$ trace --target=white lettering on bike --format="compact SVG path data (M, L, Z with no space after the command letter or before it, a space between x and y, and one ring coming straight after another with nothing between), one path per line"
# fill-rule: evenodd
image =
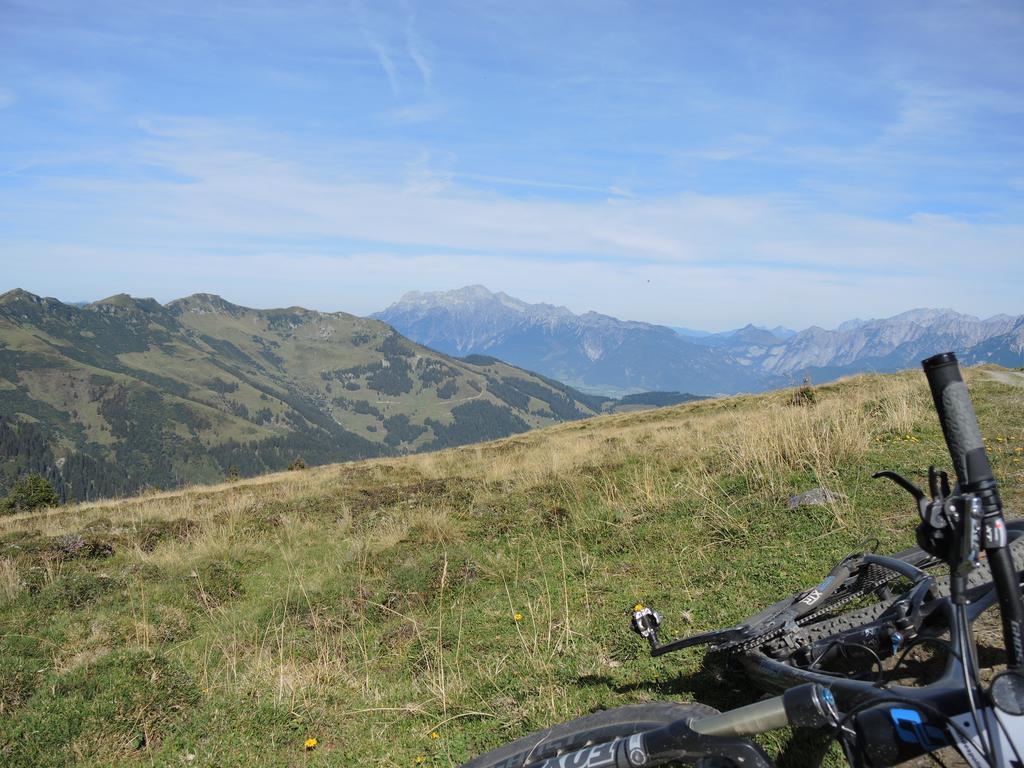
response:
M616 740L547 760L543 764L543 768L602 768L615 765L616 750L621 740Z
M804 597L798 601L809 606L813 605L822 597L822 593L817 589L811 589Z
M1018 659L1024 658L1024 644L1022 644L1021 629L1019 622L1013 621L1011 625L1012 644Z

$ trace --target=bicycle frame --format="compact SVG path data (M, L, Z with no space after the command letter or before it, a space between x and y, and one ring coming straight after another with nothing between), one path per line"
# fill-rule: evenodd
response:
M950 646L944 670L938 679L925 686L889 686L884 689L866 680L848 679L785 664L758 652L745 655L742 660L745 669L752 679L769 689L785 689L805 683L817 683L829 687L842 710L864 712L867 718L857 720L851 730L858 734L871 732L871 739L858 739L858 748L864 755L866 764L873 766L893 765L945 746L955 746L973 766L988 766L979 749L978 725L983 734L999 733L994 745L997 765L1010 765L1009 755L1024 754L1024 717L1009 715L990 706L978 708L981 721L975 724L964 676L975 662L973 645L964 646L962 632L954 631L961 623L951 598L942 598L936 606L951 629ZM989 589L967 607L967 621L972 622L998 599L995 590ZM954 721L956 728L948 728L950 718Z

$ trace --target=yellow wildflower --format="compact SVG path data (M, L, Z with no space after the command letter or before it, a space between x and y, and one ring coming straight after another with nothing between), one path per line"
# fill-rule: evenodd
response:
M304 746L307 751L315 749L318 745L318 740L312 737L305 739Z
M432 740L437 740L441 737L437 731L433 731L429 734L429 738Z
M523 617L521 613L517 611L517 612L514 613L513 617L516 622L517 622L521 621Z
M644 605L639 602L634 605L633 611L636 612L642 611L644 609Z
M420 765L424 764L426 759L424 755L418 755L415 759L415 764Z

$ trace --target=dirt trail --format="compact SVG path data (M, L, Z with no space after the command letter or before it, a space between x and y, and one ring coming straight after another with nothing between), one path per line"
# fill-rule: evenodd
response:
M1007 385L1024 387L1024 372L1018 371L985 371L984 373L990 378Z

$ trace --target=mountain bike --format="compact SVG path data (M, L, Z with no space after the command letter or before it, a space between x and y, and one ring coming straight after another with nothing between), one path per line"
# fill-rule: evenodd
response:
M922 362L956 475L953 489L946 474L930 468L928 495L892 470L874 475L895 482L914 497L920 522L916 530L917 547L890 555L877 554L877 544L842 559L820 583L776 603L735 626L663 643L658 635L662 617L653 608L637 604L632 614L631 628L647 641L654 657L698 645L740 663L751 680L780 694L724 713L699 703L654 702L613 708L544 729L467 762L464 768L646 768L663 765L692 765L701 768L767 768L774 763L751 736L785 727L810 728L836 739L853 768L890 766L952 746L972 766L1024 766L1024 611L1020 580L1024 565L1024 521L1007 523L970 398L954 353L942 353ZM997 604L999 608L1007 667L983 685L973 624L983 612ZM900 673L912 655L927 648L939 652L941 670L930 683L918 686L901 684Z

